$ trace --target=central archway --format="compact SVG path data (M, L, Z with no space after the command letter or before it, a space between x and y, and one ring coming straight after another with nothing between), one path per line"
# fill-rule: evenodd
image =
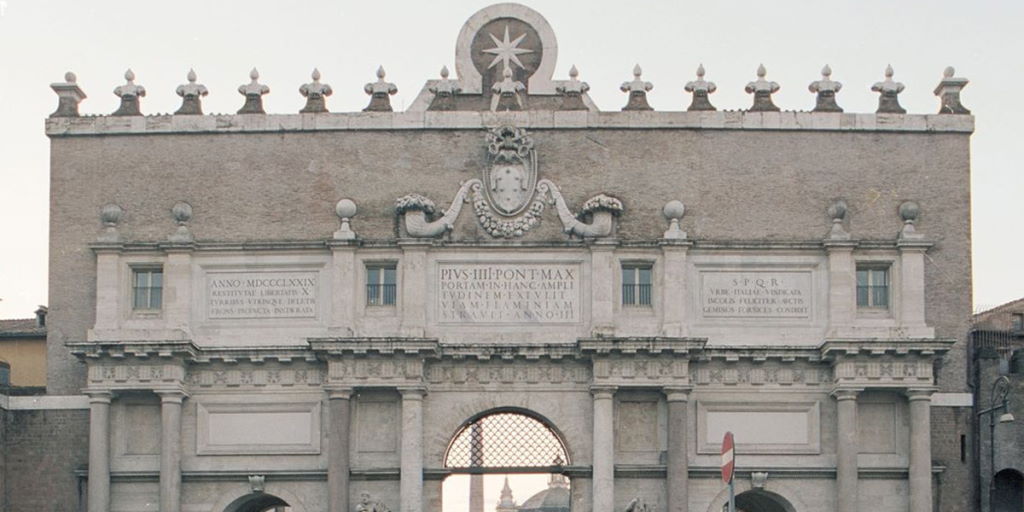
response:
M259 493L254 493L240 497L227 506L223 512L291 512L291 508L287 502L280 498L271 494Z
M737 512L795 512L794 507L786 499L779 495L762 489L753 489L742 493L735 497L736 508Z
M500 512L569 512L571 499L569 479L563 474L570 461L570 455L561 436L550 422L531 411L515 408L502 408L487 411L476 415L461 424L450 441L445 452L443 466L451 473L444 483L442 503L443 510L466 510L460 503L468 498L469 511L494 510ZM444 507L451 502L454 508Z

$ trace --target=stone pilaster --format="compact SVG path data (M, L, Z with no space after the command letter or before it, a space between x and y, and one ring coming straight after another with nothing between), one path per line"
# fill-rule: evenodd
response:
M837 461L836 465L837 477L837 512L858 512L858 466L857 399L860 389L836 389L832 394L837 403Z
M399 244L403 252L400 280L401 286L401 296L397 299L401 305L400 311L402 320L401 330L402 336L423 336L425 330L427 305L425 276L427 263L427 249L430 245L421 241L400 241Z
M909 470L910 512L931 512L933 508L932 487L932 473L930 412L931 398L934 389L908 389L906 393L909 402L910 416L910 457Z
M421 387L399 388L402 398L402 427L400 465L400 512L422 512L423 464L422 452L423 436L423 425L422 404L426 390Z
M687 262L688 250L691 243L679 240L664 240L661 245L664 263L662 271L664 285L660 287L663 319L662 326L662 335L676 337L686 336L688 321L686 314L687 301L680 298L686 296L687 284Z
M85 391L89 395L90 405L89 460L88 473L88 499L87 512L109 512L110 504L110 453L109 414L112 395L109 391Z
M668 428L666 478L666 485L668 501L667 506L667 512L688 512L688 445L686 436L688 423L687 413L689 388L664 388L668 409Z
M595 241L591 246L591 267L592 271L591 288L591 307L592 327L594 335L610 335L614 333L614 307L616 294L614 286L615 280L614 249L616 243L607 241Z
M188 332L191 319L192 289L192 276L191 271L192 245L185 247L167 247L167 257L164 268L165 286L163 301L164 316L167 328Z
M119 251L115 249L96 249L96 256L97 260L96 267L96 311L94 331L107 331L117 329L119 320L119 310L118 306L121 302L121 289L119 275Z
M614 395L617 387L611 386L595 386L590 389L593 396L593 453L592 490L593 512L612 512L614 507Z
M182 403L186 395L180 391L158 391L161 401L161 438L159 492L160 512L180 512L181 482L181 469L180 465L181 451L181 417Z
M907 329L908 337L934 337L934 330L927 327L925 321L925 253L931 245L931 243L902 240L897 243L900 251L900 295L901 299L900 316L900 324Z
M829 268L829 322L830 336L834 336L836 332L852 325L856 302L855 293L855 265L852 253L855 243L848 241L841 241L825 240L825 246L828 254Z
M328 436L328 466L327 470L328 486L328 512L349 512L349 477L350 467L349 438L350 416L350 401L352 390L347 388L328 389L328 410L330 421Z
M330 317L328 321L330 330L346 335L354 334L352 328L356 313L355 306L357 302L355 294L364 291L357 284L357 270L355 254L355 244L346 242L336 242L331 244L331 289L337 291L330 296L331 306Z

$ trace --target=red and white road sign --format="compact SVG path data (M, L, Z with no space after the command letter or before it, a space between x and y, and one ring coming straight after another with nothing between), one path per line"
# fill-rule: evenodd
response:
M723 482L728 483L732 481L735 467L734 456L734 438L732 432L726 432L722 443L721 452L721 471Z

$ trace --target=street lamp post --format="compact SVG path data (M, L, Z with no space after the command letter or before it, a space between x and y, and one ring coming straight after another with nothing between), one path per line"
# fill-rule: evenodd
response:
M990 444L990 471L988 493L988 510L992 510L995 487L995 428L997 423L1009 423L1015 420L1014 416L1010 413L1009 406L1010 380L1005 376L1001 376L993 382L990 395L990 407L977 413L979 419L985 415L989 415ZM996 420L996 412L1004 412Z

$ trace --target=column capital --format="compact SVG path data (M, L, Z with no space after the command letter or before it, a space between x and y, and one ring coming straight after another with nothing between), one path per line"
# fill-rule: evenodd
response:
M932 395L936 392L936 388L909 388L904 390L904 393L909 401L924 400L930 401Z
M863 388L850 388L844 387L842 388L836 388L830 393L833 398L838 401L849 400L855 400L858 396L863 390Z
M401 386L396 389L401 395L403 400L422 400L423 398L428 392L426 386Z
M182 390L153 390L160 398L162 403L182 403L184 399L190 395Z
M83 389L82 393L88 396L90 403L111 403L113 396L112 390L106 389Z
M668 402L688 402L689 394L692 390L692 387L682 386L666 386L662 388L663 395L665 395Z
M349 400L354 392L353 387L339 386L331 386L323 388L327 395L328 400Z
M602 385L590 385L590 391L595 399L600 398L613 398L614 395L618 388L618 386L610 385Z

